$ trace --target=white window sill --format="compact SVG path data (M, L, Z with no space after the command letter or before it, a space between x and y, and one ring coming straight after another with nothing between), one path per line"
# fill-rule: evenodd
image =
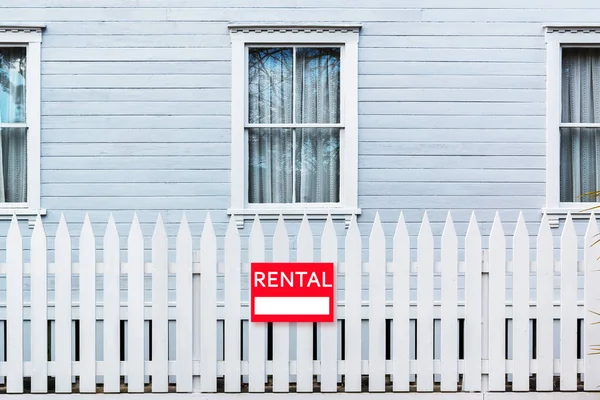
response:
M227 210L228 215L234 216L237 227L241 229L244 225L244 221L248 220L252 220L257 216L262 220L274 220L278 219L280 215L285 219L301 220L305 214L309 220L325 220L330 214L333 220L345 220L346 229L349 226L352 215L360 215L361 210L356 208L316 208L294 209L288 208L256 207L250 207L242 209L235 209L231 208Z
M27 220L30 228L34 226L36 219L38 215L45 216L47 212L46 209L38 209L18 208L0 207L0 221L10 221L15 214L18 220Z
M591 214L600 215L600 209L590 210L589 209L599 204L596 203L584 203L578 204L574 203L564 207L554 208L546 208L542 209L543 213L548 216L549 223L551 228L558 228L560 224L560 220L566 219L568 214L570 213L572 220L588 220Z

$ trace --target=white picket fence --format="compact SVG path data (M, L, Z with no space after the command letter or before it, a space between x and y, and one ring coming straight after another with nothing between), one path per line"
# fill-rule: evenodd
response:
M167 232L159 215L153 236L151 260L145 260L144 239L138 220L134 216L123 261L115 221L109 218L102 248L98 250L90 221L86 216L79 239L76 263L67 224L62 217L54 241L54 261L48 258L46 233L39 217L32 232L29 263L24 263L23 239L15 218L11 223L6 241L6 261L0 264L0 279L5 279L6 297L0 300L0 381L8 393L36 392L95 392L100 381L104 392L158 392L275 391L321 392L446 391L450 392L525 391L545 391L575 391L582 380L586 391L600 388L600 356L589 356L589 346L600 342L600 327L593 326L600 303L595 294L600 287L600 246L591 246L598 231L595 219L591 218L583 242L579 244L573 221L568 217L560 240L560 260L555 260L552 234L546 217L541 223L534 249L530 249L530 237L521 215L512 238L512 250L507 252L507 239L498 215L493 223L487 249L483 249L477 221L473 215L465 237L459 242L449 213L441 239L440 260L436 260L436 243L426 214L417 238L416 260L411 260L410 238L401 213L393 238L393 258L386 258L386 238L378 215L369 236L368 260L364 260L360 231L354 217L345 235L344 261L337 260L342 239L337 237L332 220L328 219L320 238L315 238L306 219L301 222L296 249L293 253L284 221L279 219L273 238L272 257L267 257L261 223L255 218L248 241L248 260L242 260L241 240L233 217L224 238L224 260L218 260L218 243L209 214L205 223L197 252L185 216L180 225L175 248L169 251ZM279 324L248 323L248 266L251 261L334 261L338 278L336 324ZM584 276L585 299L578 299L578 277ZM120 280L127 275L126 297L120 294ZM151 275L150 296L143 285L147 274ZM29 276L30 290L24 290L24 277ZM54 280L53 296L48 287L49 276ZM320 252L313 251L314 241L320 240ZM103 290L97 287L97 275L103 279ZM583 260L577 258L583 243ZM78 291L72 282L78 276Z

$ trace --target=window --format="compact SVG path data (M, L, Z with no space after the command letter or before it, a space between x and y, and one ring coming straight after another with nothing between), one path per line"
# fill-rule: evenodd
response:
M600 190L600 31L590 26L549 26L546 33L547 49L547 169L546 212L549 216L552 226L558 226L559 219L564 218L569 211L574 218L587 218L590 212L586 210L600 203L600 198L589 194Z
M0 27L0 216L9 217L14 213L22 217L46 213L40 207L40 61L41 27Z
M339 203L339 170L340 118L340 47L291 47L287 48L271 47L249 47L248 52L248 121L246 128L248 135L248 202L257 204L270 203Z
M358 26L298 27L231 25L232 51L232 199L229 213L235 215L239 226L243 225L244 218L252 218L257 214L264 218L276 218L281 214L288 218L300 218L306 213L311 218L326 218L329 213L335 218L349 219L350 215L359 213L357 206L357 156L358 138L357 115L357 72Z

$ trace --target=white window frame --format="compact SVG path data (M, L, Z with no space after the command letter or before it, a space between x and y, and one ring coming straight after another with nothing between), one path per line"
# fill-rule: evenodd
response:
M355 24L305 25L287 25L273 24L267 25L229 24L232 48L231 149L231 205L227 212L234 216L238 227L242 228L245 220L252 219L256 214L262 219L276 219L280 215L288 219L298 219L306 215L311 219L325 219L329 214L335 219L345 219L348 224L352 215L361 214L358 205L358 46L360 25ZM342 100L340 125L344 127L340 134L340 202L333 205L325 203L255 204L248 203L247 178L248 169L247 134L246 130L247 108L247 48L252 45L293 46L312 45L319 46L329 45L341 47L341 96Z
M573 219L587 219L592 211L585 211L592 207L600 206L600 203L588 202L560 202L560 138L562 86L562 47L579 47L600 46L600 24L594 24L559 24L545 25L545 33L547 56L546 125L546 203L543 212L548 216L551 227L558 227L560 219L565 219L570 212Z
M28 219L31 225L37 215L46 215L46 210L41 208L41 168L40 161L41 137L40 133L41 127L41 46L43 26L0 25L0 47L26 47L26 124L11 124L17 126L26 126L27 130L27 201L23 203L0 203L0 220L10 219L14 214L20 219Z

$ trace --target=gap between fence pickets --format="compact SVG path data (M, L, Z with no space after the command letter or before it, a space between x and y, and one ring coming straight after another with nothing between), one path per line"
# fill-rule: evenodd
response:
M194 393L146 393L147 397L153 399L161 398L166 399L175 398L181 400L247 400L266 399L270 398L304 400L330 398L342 398L348 400L362 400L366 397L370 400L391 399L448 400L457 398L468 400L501 400L505 399L514 400L586 400L597 399L599 393L587 392L497 392L475 393L460 392L410 393L388 392L384 393L216 393L212 394ZM37 399L47 398L53 400L65 400L75 398L82 400L93 400L105 394L37 394L20 396L31 396ZM125 393L109 394L112 399L131 399L133 394Z

